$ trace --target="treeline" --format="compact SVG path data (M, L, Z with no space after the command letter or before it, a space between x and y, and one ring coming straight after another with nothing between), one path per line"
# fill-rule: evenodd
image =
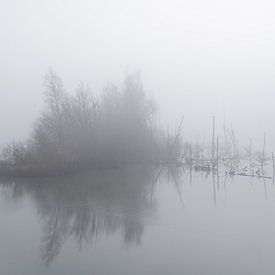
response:
M148 99L138 74L127 75L121 88L114 85L108 85L100 98L95 97L88 85L80 83L74 95L67 93L60 77L50 69L44 77L45 97L45 109L34 123L30 138L24 142L13 142L3 148L0 169L2 173L10 169L10 173L27 174L44 174L61 171L78 169L87 166L113 166L138 162L149 163L175 158L180 155L180 137L179 130L173 137L158 127L155 119L156 105L154 101Z

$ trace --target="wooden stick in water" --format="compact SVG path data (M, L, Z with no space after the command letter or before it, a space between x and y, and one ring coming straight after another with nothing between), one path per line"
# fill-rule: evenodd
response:
M263 169L265 154L265 131L264 134L263 147L262 158L262 162L261 165L262 163L262 167Z
M213 165L214 167L214 162L215 146L215 139L214 141L215 137L215 116L213 116L213 120L212 131L212 168L214 168Z
M189 152L189 157L190 171L192 170L192 146L190 143Z
M217 135L217 139L216 143L217 141L216 148L216 161L217 165L216 163L217 167L217 174L219 177L219 139Z
M252 140L250 137L250 144L249 155L250 169L250 176L252 173Z
M274 154L272 151L272 167L273 175L272 173L273 177L272 175L272 181L274 185L274 181L275 169L274 156Z

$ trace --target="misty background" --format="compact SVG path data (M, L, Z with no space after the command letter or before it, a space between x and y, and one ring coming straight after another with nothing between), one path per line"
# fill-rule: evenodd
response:
M43 107L43 85L42 77L48 68L52 67L62 78L67 91L73 92L80 80L87 81L95 94L100 95L105 85L111 82L121 84L126 73L139 70L148 95L157 101L159 108L159 119L163 125L168 124L175 129L181 115L185 115L183 127L183 138L204 143L211 140L212 115L216 115L218 134L222 135L222 126L224 119L228 125L232 123L242 147L248 144L251 136L255 144L261 146L265 130L268 148L274 149L273 141L275 137L274 117L275 67L275 20L274 13L275 3L271 1L175 1L147 1L143 0L135 1L124 0L110 1L97 0L91 1L36 1L32 0L20 1L5 0L1 2L0 15L0 147L9 141L25 138L29 135L33 122Z

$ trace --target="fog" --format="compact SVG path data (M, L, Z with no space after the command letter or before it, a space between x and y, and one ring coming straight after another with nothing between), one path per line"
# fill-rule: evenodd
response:
M275 22L273 12L275 4L271 1L141 1L34 1L2 1L0 13L0 42L1 55L0 70L1 74L0 87L0 145L15 139L28 137L33 121L43 107L43 97L42 76L50 66L61 76L68 91L74 90L80 80L88 81L94 93L101 94L106 83L113 82L119 85L127 73L139 70L146 90L159 104L159 118L163 125L169 124L171 128L176 127L181 115L185 114L184 127L185 137L202 142L211 137L211 119L214 114L218 124L222 125L225 116L227 124L232 123L239 138L243 145L249 142L249 137L253 137L256 143L262 143L263 131L267 136L267 142L269 146L275 136L273 112L273 102L275 59L274 50L275 38L274 34Z
M0 8L0 274L144 274L148 275L163 274L274 274L275 266L274 258L275 156L275 104L275 16L275 2L270 0L188 0L152 1L115 0L47 0L2 0Z

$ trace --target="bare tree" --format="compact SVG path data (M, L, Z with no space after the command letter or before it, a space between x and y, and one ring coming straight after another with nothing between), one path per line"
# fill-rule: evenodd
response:
M27 153L27 149L25 144L21 142L12 142L12 143L5 146L2 152L3 159L9 163L13 164L14 165L18 164L22 164L25 162Z
M53 127L54 129L55 127L59 145L62 148L64 144L63 143L64 136L63 121L63 111L64 105L66 101L66 96L61 78L51 69L49 69L49 71L45 74L44 78L45 96L45 101L47 105L49 112L49 114L52 118Z

